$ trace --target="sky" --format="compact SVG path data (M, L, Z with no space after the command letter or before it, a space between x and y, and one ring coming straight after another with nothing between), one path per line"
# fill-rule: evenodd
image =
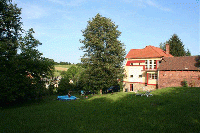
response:
M84 45L79 41L84 39L81 31L87 27L88 21L95 17L97 13L112 20L118 26L118 30L122 32L120 37L118 38L125 46L126 53L128 53L130 49L142 49L149 45L158 47L161 42L163 43L170 39L173 34L177 34L185 46L185 48L190 50L192 55L200 55L200 32L199 34L200 26L200 0L12 0L20 8L22 8L22 13L21 15L24 29L27 30L33 28L35 32L34 37L42 43L37 49L42 53L44 57L52 59L57 62L64 61L62 62L80 63L84 52L79 48Z

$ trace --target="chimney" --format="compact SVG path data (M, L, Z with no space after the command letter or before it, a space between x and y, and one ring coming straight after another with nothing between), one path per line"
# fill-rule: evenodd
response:
M170 52L169 46L170 48L169 44L166 44L166 54L169 54Z

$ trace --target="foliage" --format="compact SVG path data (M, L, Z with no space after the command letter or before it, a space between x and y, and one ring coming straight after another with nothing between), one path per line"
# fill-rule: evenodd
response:
M198 55L195 59L196 61L195 66L199 68L200 68L200 55Z
M118 26L115 25L109 18L103 17L99 14L97 14L93 19L88 21L88 24L85 30L82 31L84 39L79 41L85 45L80 48L85 52L85 53L81 61L83 64L84 69L85 67L85 76L84 74L86 84L89 84L91 88L93 88L97 90L107 88L111 86L112 85L116 85L117 83L117 79L122 79L123 75L123 71L122 64L124 60L125 55L125 51L124 46L118 39L121 33L118 29L117 31Z
M164 43L160 43L160 48L165 51L166 51L166 44L169 44L170 48L170 54L174 56L191 56L191 53L188 48L187 51L185 49L183 44L179 38L176 34L173 34L171 38L167 41Z
M83 89L83 88L85 85L84 81L83 83L84 73L84 69L80 66L74 66L70 67L67 71L63 71L61 72L61 76L70 80L72 80L74 85L76 89L80 90Z
M28 106L23 106L12 108L0 109L0 119L2 120L0 123L0 128L2 132L26 132L30 130L35 133L46 132L95 132L103 133L104 132L127 132L125 133L134 132L138 133L143 132L160 132L164 133L173 132L181 132L185 133L192 132L196 133L196 132L200 131L200 125L199 121L200 119L199 112L200 108L199 103L200 88L189 88L181 87L179 88L166 88L157 90L152 92L153 97L137 97L132 93L126 93L122 92L111 95L102 95L88 96L88 99L77 95L80 99L73 101L57 101L55 96L49 97L45 97L44 100L39 103L33 103Z
M60 74L64 77L68 77L68 78L73 80L76 74L77 74L77 70L79 70L74 66L70 67L67 71L64 71Z
M59 83L58 90L57 89L58 94L65 95L70 91L72 91L74 88L75 87L73 83L70 83L70 82L69 78L65 78L67 77L63 78L62 78Z
M191 56L191 53L189 49L188 48L185 54L185 56Z
M164 50L165 52L166 50L166 43L160 43L159 47L160 45L160 49Z
M59 62L55 62L56 65L71 65L71 63L69 62L64 62L60 61L62 62L57 63Z
M54 93L55 88L53 84L50 84L48 88L48 91L49 95L53 95Z
M41 45L41 43L33 37L33 33L34 33L33 29L28 30L30 31L24 32L26 36L22 36L22 24L20 14L21 16L21 9L9 2L5 0L0 2L1 7L0 10L0 24L1 22L0 31L0 61L1 59L0 66L0 103L3 104L13 102L17 102L15 101L21 102L28 99L34 99L39 97L45 93L44 84L41 78L46 77L52 75L52 70L54 69L54 65L53 60L46 58L42 57L42 53L41 53L35 48L39 45Z
M188 84L186 80L184 79L182 82L182 86L184 87L188 87Z

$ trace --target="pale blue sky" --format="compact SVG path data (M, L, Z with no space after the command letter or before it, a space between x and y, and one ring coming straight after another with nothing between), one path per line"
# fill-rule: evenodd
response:
M191 51L192 55L199 55L200 47L200 36L199 32L200 26L200 0L33 0L14 0L12 1L22 8L22 16L23 28L26 30L33 28L36 33L34 35L43 45L38 47L39 51L42 52L44 57L50 58L57 62L64 61L78 64L83 53L79 48L84 45L79 42L80 39L83 39L81 30L85 29L87 25L87 21L93 18L98 13L105 17L109 18L119 26L118 31L119 29L122 33L119 39L126 47L126 52L128 53L130 49L141 49L148 45L152 45L158 47L160 43L170 39L173 34L176 33L184 44L186 49L188 48Z

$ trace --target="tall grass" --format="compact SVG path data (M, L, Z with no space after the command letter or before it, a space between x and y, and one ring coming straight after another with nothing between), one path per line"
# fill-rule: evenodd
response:
M129 93L121 92L112 94L89 96L88 100L83 97L75 101L57 101L55 96L46 98L42 102L24 106L8 108L1 108L0 113L0 132L50 132L54 133L61 132L188 132L200 132L200 88L166 88L152 92L153 97L143 97L137 96L133 93Z

